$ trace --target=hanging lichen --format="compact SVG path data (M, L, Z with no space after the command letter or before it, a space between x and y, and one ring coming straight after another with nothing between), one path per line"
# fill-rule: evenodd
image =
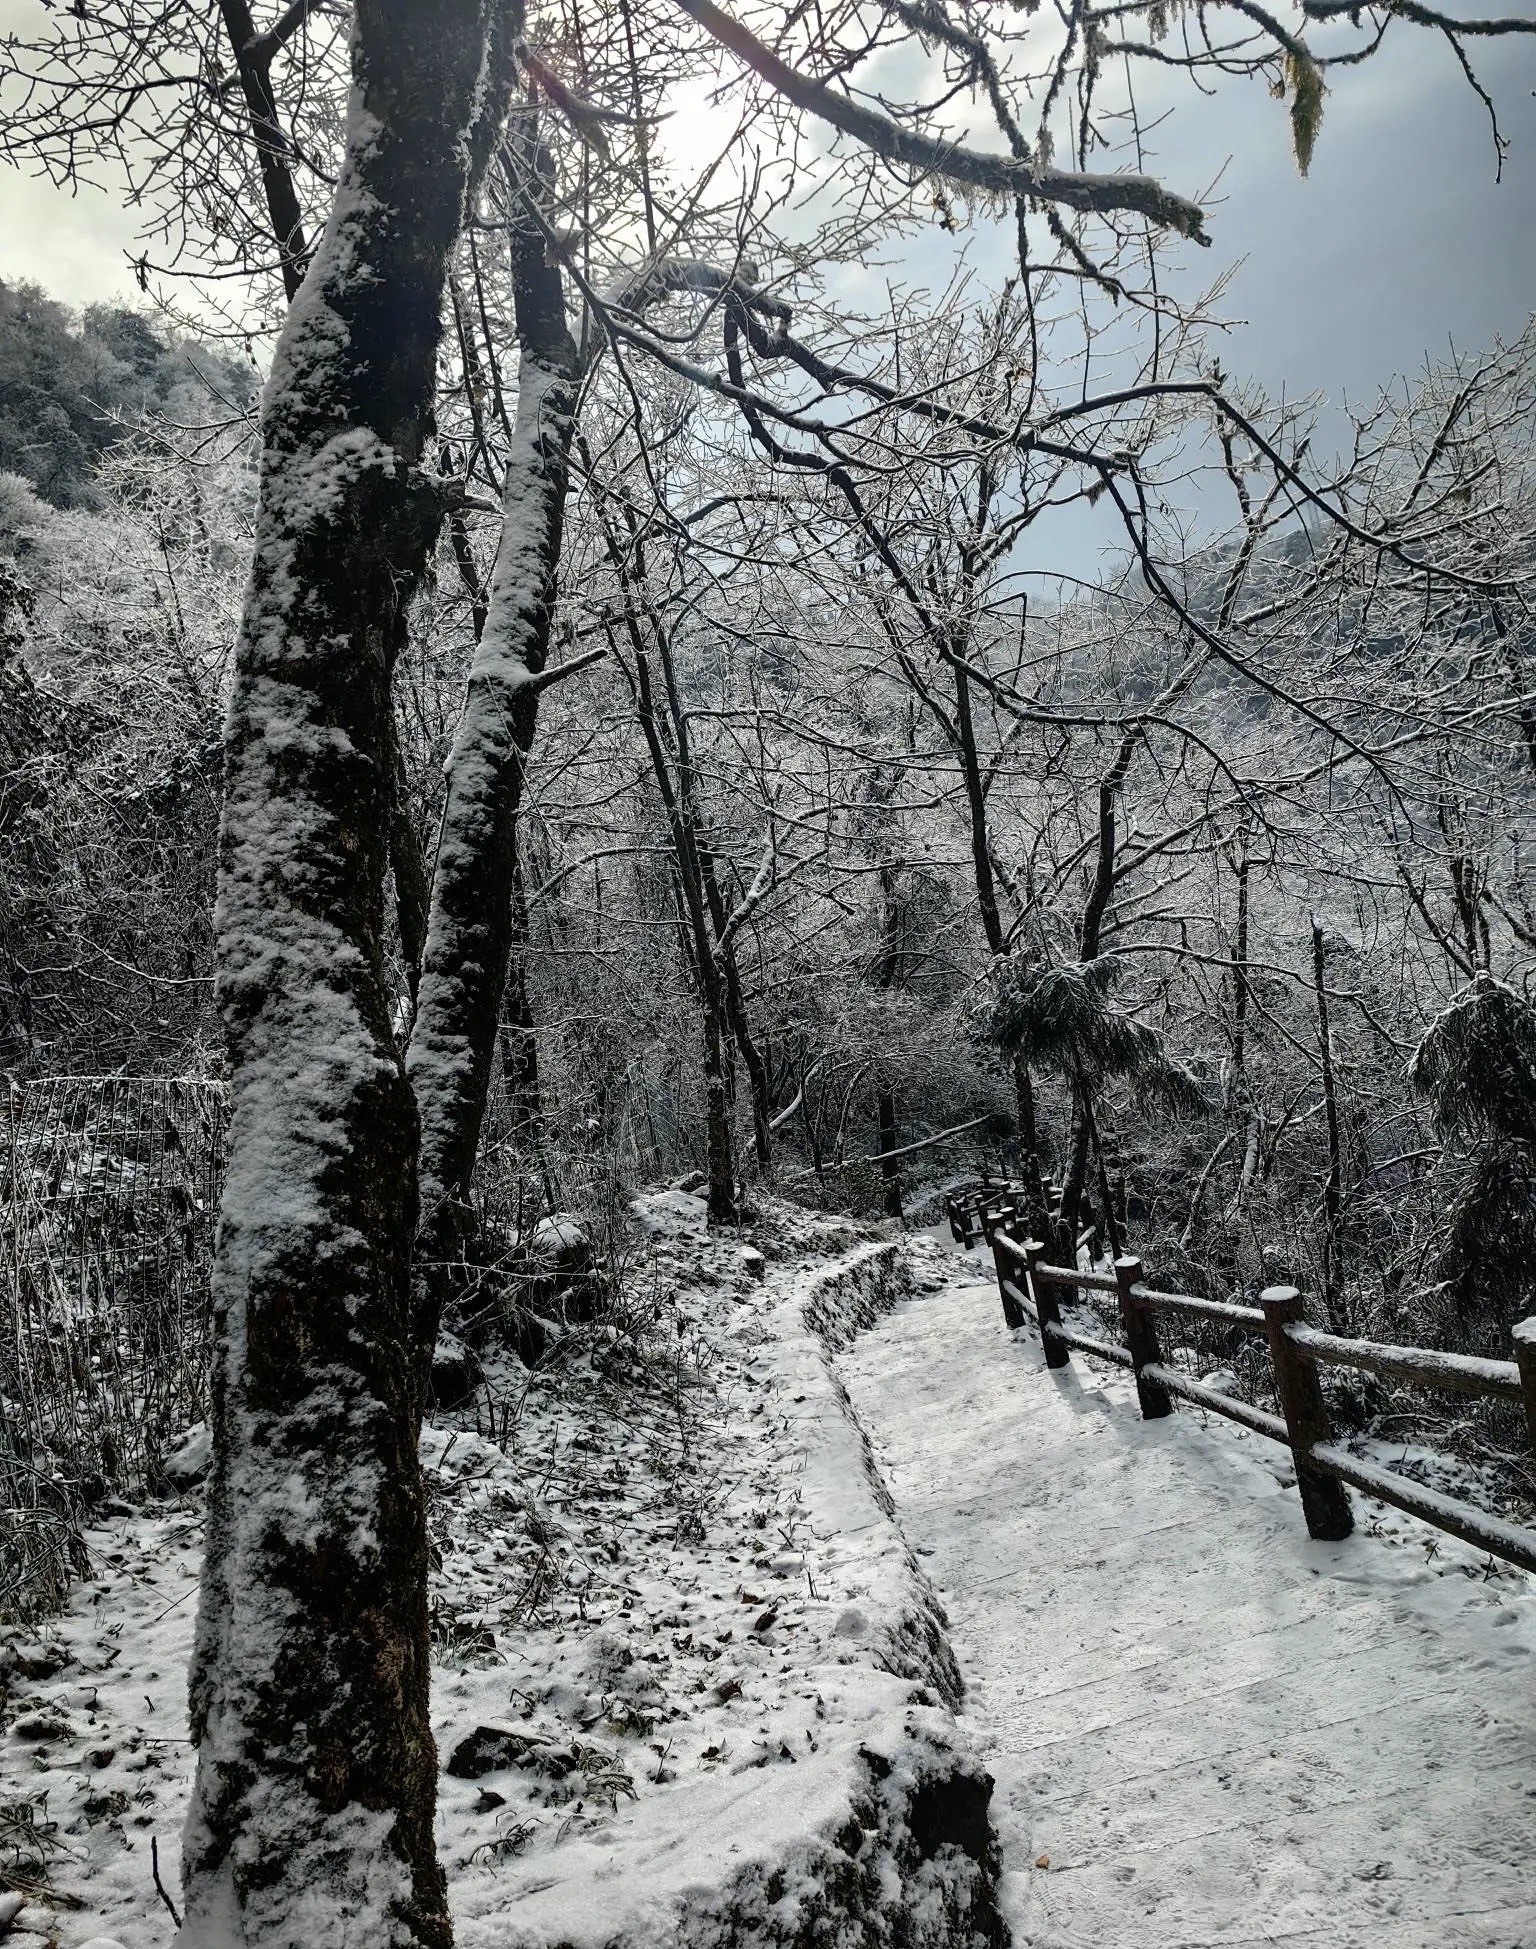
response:
M1173 20L1184 12L1184 0L1151 0L1146 13L1147 28L1150 40L1155 43L1162 41L1169 33Z
M1304 177L1308 174L1322 117L1322 107L1325 88L1321 70L1303 44L1297 42L1287 50L1285 58L1285 80L1291 96L1291 122L1293 147L1298 168Z

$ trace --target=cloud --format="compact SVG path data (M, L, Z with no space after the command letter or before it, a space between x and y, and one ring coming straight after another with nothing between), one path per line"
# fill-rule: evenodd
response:
M54 296L76 306L136 294L136 286L126 258L137 232L133 215L103 191L83 188L74 196L40 178L27 177L14 169L0 169L0 276L9 282L32 281L42 285Z

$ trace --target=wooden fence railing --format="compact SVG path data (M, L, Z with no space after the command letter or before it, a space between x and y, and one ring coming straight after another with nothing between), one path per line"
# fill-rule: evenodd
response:
M1505 1561L1536 1572L1536 1533L1349 1453L1335 1439L1317 1369L1337 1365L1421 1386L1523 1405L1531 1444L1536 1447L1536 1316L1514 1328L1514 1360L1503 1361L1339 1337L1308 1325L1301 1293L1284 1285L1263 1292L1257 1307L1156 1290L1146 1282L1140 1259L1121 1255L1111 1273L1049 1263L1042 1243L1024 1238L1010 1201L984 1207L981 1226L993 1250L1005 1322L1013 1329L1032 1319L1039 1329L1048 1368L1063 1368L1074 1350L1131 1371L1144 1419L1167 1416L1177 1397L1291 1448L1307 1527L1314 1538L1336 1541L1350 1535L1354 1523L1344 1484L1392 1505ZM1194 1380L1163 1360L1157 1323L1163 1313L1251 1333L1267 1341L1281 1415ZM1058 1297L1064 1288L1114 1295L1124 1338L1122 1345L1065 1325Z
M1015 1179L997 1178L984 1171L981 1177L951 1188L944 1200L945 1214L955 1241L968 1247L986 1235L988 1212L1000 1212L1019 1224L1027 1222L1028 1201L1024 1185ZM1047 1200L1059 1203L1061 1192L1060 1185L1051 1184L1040 1187Z

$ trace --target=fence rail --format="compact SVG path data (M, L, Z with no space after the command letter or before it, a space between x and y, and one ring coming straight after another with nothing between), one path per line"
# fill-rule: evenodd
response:
M1028 1195L1025 1185L1017 1179L994 1177L985 1169L980 1177L953 1187L944 1198L945 1214L955 1241L968 1247L985 1236L987 1213L1000 1211L1010 1215L1018 1225L1028 1223ZM1060 1187L1041 1185L1042 1194L1060 1200Z
M1318 1539L1342 1540L1354 1529L1346 1484L1524 1569L1536 1572L1536 1533L1349 1453L1335 1439L1318 1367L1344 1367L1415 1385L1523 1405L1531 1442L1536 1448L1536 1316L1514 1330L1514 1359L1504 1361L1347 1338L1308 1325L1303 1297L1294 1287L1278 1286L1261 1293L1258 1307L1161 1291L1147 1284L1140 1259L1121 1255L1111 1274L1051 1263L1040 1241L1024 1238L1013 1200L978 1204L980 1230L992 1246L1005 1322L1013 1329L1032 1319L1039 1331L1048 1368L1066 1367L1074 1350L1131 1371L1144 1419L1169 1415L1176 1397L1290 1448L1308 1531ZM1281 1414L1190 1378L1163 1359L1156 1319L1165 1312L1251 1333L1267 1342ZM1061 1318L1060 1293L1066 1289L1114 1294L1124 1338L1122 1346L1067 1325Z

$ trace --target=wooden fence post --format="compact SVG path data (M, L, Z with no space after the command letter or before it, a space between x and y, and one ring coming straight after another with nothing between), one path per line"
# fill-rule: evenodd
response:
M1041 1241L1031 1240L1025 1244L1028 1289L1040 1327L1043 1347L1048 1368L1059 1369L1069 1365L1069 1349L1049 1329L1060 1324L1060 1309L1054 1284L1036 1277L1036 1267L1045 1255L1045 1246Z
M1006 1252L999 1240L1013 1237L1013 1229L1005 1224L995 1228L991 1242L1005 1324L1010 1332L1024 1325L1026 1316L1009 1287L1010 1275L1017 1283L1018 1261Z
M1536 1449L1536 1314L1514 1325L1513 1333L1515 1358L1518 1366L1529 1440Z
M1289 1339L1286 1329L1290 1324L1305 1324L1304 1302L1295 1287L1273 1287L1260 1293L1278 1392L1290 1438L1300 1495L1310 1536L1319 1540L1342 1540L1353 1532L1353 1516L1343 1484L1313 1467L1306 1457L1312 1444L1332 1441L1332 1431L1315 1363Z
M1144 1419L1163 1418L1172 1412L1172 1399L1162 1383L1146 1375L1144 1368L1162 1363L1155 1322L1150 1308L1134 1295L1133 1288L1142 1280L1144 1268L1140 1259L1130 1255L1120 1255L1115 1262L1114 1269L1120 1313L1127 1346L1132 1357L1139 1403Z

